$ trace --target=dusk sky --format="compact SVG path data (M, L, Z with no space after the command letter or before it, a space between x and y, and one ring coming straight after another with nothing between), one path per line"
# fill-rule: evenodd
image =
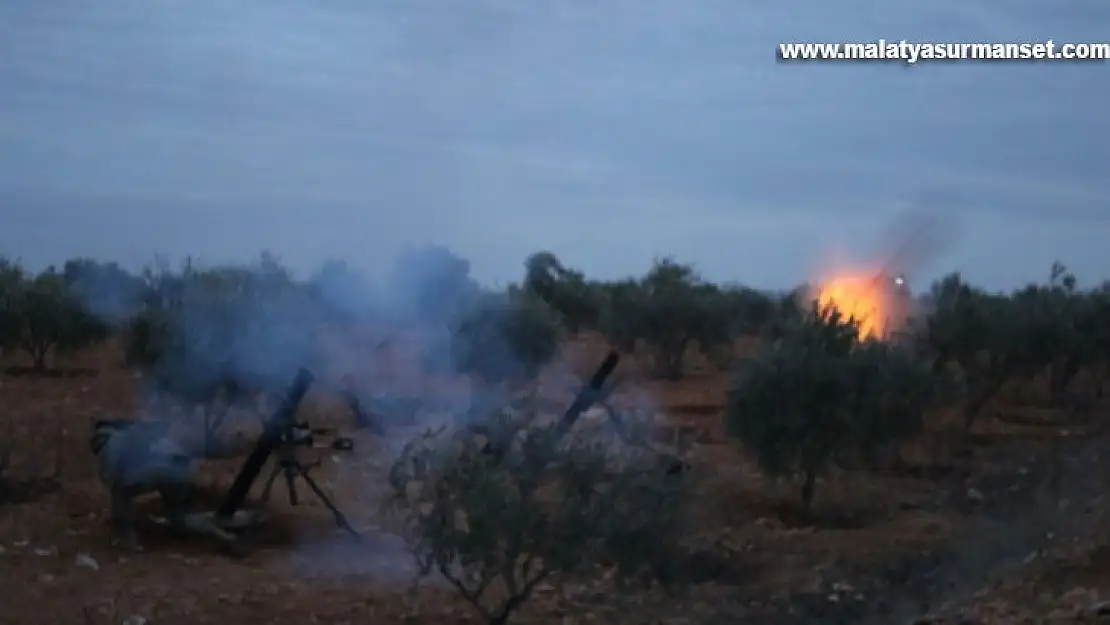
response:
M1110 40L1110 4L1106 0L756 1L744 0L228 0L197 2L178 0L0 0L0 252L36 267L82 254L138 267L160 254L176 260L190 253L210 262L248 260L267 248L303 273L332 257L373 272L409 245L442 244L471 261L476 278L497 283L520 278L525 256L543 248L597 277L642 273L655 255L695 263L708 278L782 289L806 280L836 250L863 260L889 244L895 215L908 210L943 221L950 244L904 268L918 285L957 268L976 283L1002 289L1045 277L1057 258L1089 283L1110 277L1110 63L1070 62L800 63L778 63L778 42L859 40L1096 42Z

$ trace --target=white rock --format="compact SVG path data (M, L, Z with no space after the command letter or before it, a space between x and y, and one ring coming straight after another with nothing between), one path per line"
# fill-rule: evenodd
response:
M98 562L86 553L77 553L75 560L75 565L82 568L88 568L95 571L99 570L99 566Z

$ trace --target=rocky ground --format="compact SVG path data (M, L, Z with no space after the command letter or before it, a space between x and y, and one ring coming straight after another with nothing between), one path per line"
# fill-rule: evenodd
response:
M907 455L908 465L884 475L846 473L819 484L820 528L793 523L794 486L767 484L741 455L725 445L699 444L693 453L699 493L687 560L676 569L692 583L685 593L672 596L657 589L615 590L605 572L543 589L518 617L520 623L829 624L1110 622L1110 506L1106 500L1110 441L1098 425L1110 417L1110 407L1093 407L1081 426L1046 412L1048 424L1008 425L988 420L965 454L954 454L950 435L938 431ZM328 512L312 499L292 508L280 489L267 509L271 520L256 549L244 559L229 559L205 538L173 536L151 522L141 528L145 551L125 554L108 548L106 495L95 478L86 440L89 419L99 411L128 413L134 409L136 378L106 357L97 356L86 375L61 378L0 377L0 401L13 455L0 508L0 573L7 594L0 603L0 623L19 624L351 623L476 623L479 619L444 584L431 580L414 589L411 562L379 513L388 453L382 441L359 435L353 452L319 451L324 464L316 475L366 537L355 545L334 530ZM681 384L659 386L651 391L681 424L697 430L715 430L723 380L697 377ZM204 483L215 503L242 461L211 461L204 471ZM318 421L342 419L321 406Z

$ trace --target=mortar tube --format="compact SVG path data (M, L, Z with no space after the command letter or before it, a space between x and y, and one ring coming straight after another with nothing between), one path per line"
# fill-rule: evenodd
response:
M251 487L275 448L281 444L283 434L291 424L296 413L314 378L311 373L304 368L300 368L281 404L267 422L263 432L228 491L215 516L217 523L229 521L240 508L246 499Z

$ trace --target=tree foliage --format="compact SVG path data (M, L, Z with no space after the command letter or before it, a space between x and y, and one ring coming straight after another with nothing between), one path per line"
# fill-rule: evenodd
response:
M313 298L330 320L346 324L369 321L380 315L381 303L373 284L367 276L343 261L329 259L309 279L307 287Z
M47 369L47 358L50 353L63 354L88 346L105 339L109 333L107 325L89 311L84 300L66 275L51 267L37 274L30 274L17 264L6 260L0 262L0 334L0 346L24 351L31 357L35 371L41 372Z
M17 264L0 256L0 348L6 348L17 344L22 335L22 314L20 308L20 293L25 277L22 268Z
M477 375L489 383L533 379L540 369L554 358L558 350L560 339L560 325L558 316L544 301L526 292L516 294L486 293L479 297L462 316L452 336L451 352L454 367L459 371Z
M566 268L551 252L539 252L526 259L523 289L534 294L545 302L560 315L563 325L573 335L585 330L597 329L601 312L601 291L598 284L587 281L582 272Z
M81 299L88 311L104 322L114 327L120 326L141 310L143 283L141 279L127 271L114 262L102 262L89 258L76 258L65 261L61 273L75 295Z
M1047 375L1050 402L1061 403L1071 382L1082 367L1102 368L1110 357L1106 338L1110 321L1106 293L1099 289L1083 291L1078 288L1076 277L1057 262L1052 268L1047 283L1030 284L1010 294L988 293L966 283L959 274L952 274L932 285L930 301L931 309L918 326L918 338L931 351L937 369L954 367L961 371L967 382L968 397L964 407L965 425L970 428L983 409L1007 382Z
M163 264L134 276L116 264L79 257L36 275L14 263L0 261L0 346L27 351L41 370L51 352L63 353L100 340L114 327L122 327L128 363L143 369L160 392L202 403L236 385L244 388L284 385L295 367L316 361L316 329L323 324L345 326L370 320L415 327L425 336L425 365L469 373L495 384L532 377L555 356L562 329L571 335L597 330L612 346L628 354L647 353L655 375L676 380L688 372L687 355L699 351L720 367L731 364L738 335L759 336L769 345L759 358L743 363L744 375L756 375L760 367L802 367L791 376L823 371L818 359L794 364L786 354L804 349L800 331L815 319L806 308L814 293L806 284L778 296L738 285L719 285L706 281L690 266L668 258L656 260L644 275L606 281L591 279L547 251L528 257L521 285L504 290L482 289L470 274L470 263L443 247L414 248L399 256L384 280L376 281L345 263L329 262L307 280L298 280L270 254L248 265L205 267L188 260L180 269ZM893 371L905 371L902 380L917 380L916 365L926 361L934 374L958 375L963 382L965 423L969 428L1002 388L1014 381L1046 380L1046 402L1077 407L1076 380L1093 371L1099 395L1110 360L1110 287L1082 288L1074 275L1057 262L1045 280L1008 293L992 293L972 285L955 273L932 285L906 331L888 340L903 350L855 341L843 370L871 371L871 379L857 374L859 387L894 388ZM888 399L855 410L877 414L911 410ZM859 457L871 463L881 452L859 451ZM908 381L903 394L926 393ZM854 396L872 396L876 391L855 389ZM875 434L877 439L896 439L902 434ZM912 418L897 421L912 427Z
M437 323L453 327L457 321L473 304L481 290L470 275L470 262L456 255L446 248L438 246L428 246L420 248L412 248L399 255L386 282L387 295L396 310L427 323Z
M641 342L651 350L656 375L673 380L683 377L683 359L690 347L697 344L705 353L732 339L732 324L724 298L716 285L704 281L691 266L678 263L670 259L659 259L644 277L638 280L625 280L610 285L606 290L601 317L601 331L614 347L631 352Z
M772 295L752 288L739 285L727 285L722 288L722 304L726 311L732 334L737 336L742 335L756 336L762 333L773 323L780 313L780 305Z
M753 453L764 471L773 476L801 476L802 482L801 500L806 513L811 508L817 476L831 464L859 459L873 460L878 452L910 437L920 428L924 413L939 397L941 378L908 347L870 340L859 342L857 325L831 309L818 309L815 304L812 312L784 328L783 335L738 365L727 397L726 432Z
M317 330L324 316L308 289L296 283L275 257L265 254L253 265L205 268L187 261L178 273L164 268L146 272L145 307L133 317L125 334L125 351L130 364L143 370L154 396L205 408L207 444L214 437L228 406L263 392L278 392L286 386L299 366L311 366L317 358ZM216 401L224 399L225 412L215 415Z
M632 354L641 345L646 346L652 354L655 375L669 379L680 379L684 373L684 357L690 348L700 349L704 355L720 365L731 364L731 347L734 337L762 332L777 316L778 308L772 296L737 284L723 287L704 281L693 268L670 259L657 259L646 276L606 282L588 281L582 272L567 268L551 252L539 252L526 259L523 289L541 298L560 314L564 327L572 334L598 329L615 348Z
M543 581L553 582L601 563L614 565L619 580L656 576L674 547L680 528L684 477L665 474L659 453L644 445L601 444L597 438L566 436L556 422L540 418L535 406L526 401L499 407L487 414L466 416L461 421L485 425L480 436L472 428L431 430L408 443L389 473L396 511L403 522L422 575L437 573L448 579L488 624L504 624ZM489 441L506 441L501 454L487 454Z

